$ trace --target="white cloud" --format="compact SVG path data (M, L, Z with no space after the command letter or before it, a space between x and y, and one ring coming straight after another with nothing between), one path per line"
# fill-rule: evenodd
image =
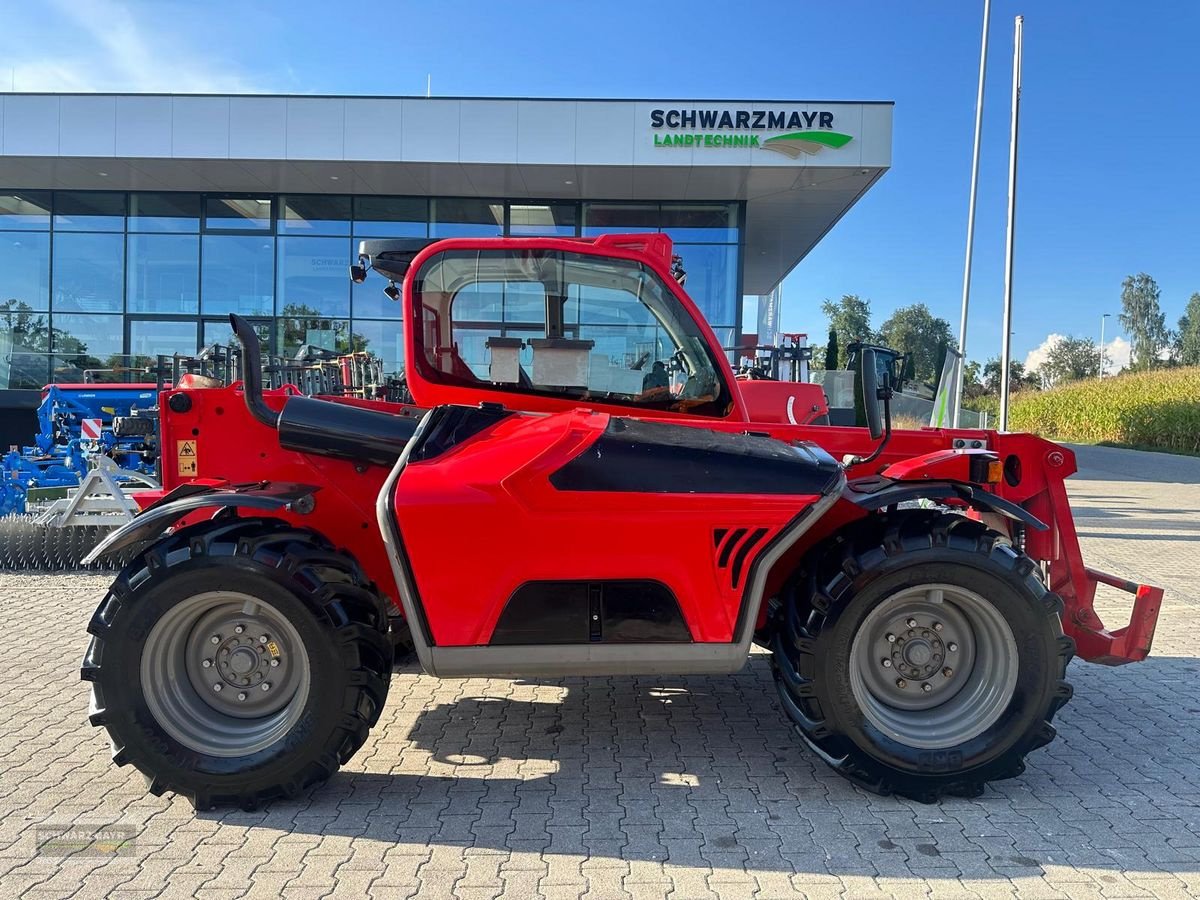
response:
M145 12L136 16L128 6L109 0L51 0L50 10L33 3L25 7L31 16L14 29L23 33L6 39L6 57L0 65L0 86L21 91L76 92L101 91L192 93L248 92L255 89L248 76L214 53L213 48L188 46L188 29L156 26Z
M1114 374L1130 364L1131 346L1129 341L1119 336L1104 344L1104 375ZM1051 352L1066 336L1056 333L1050 333L1040 345L1029 352L1024 361L1025 371L1034 372L1046 362Z
M1060 342L1064 340L1066 336L1056 333L1051 333L1040 345L1028 353L1024 361L1025 371L1030 372L1037 370L1047 361L1050 353Z
M1131 346L1130 342L1119 336L1104 345L1104 375L1114 374L1129 366L1131 358Z

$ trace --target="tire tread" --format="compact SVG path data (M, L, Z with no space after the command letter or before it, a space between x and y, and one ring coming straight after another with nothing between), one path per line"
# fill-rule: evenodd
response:
M805 742L843 776L866 789L882 795L894 794L930 804L945 796L975 797L988 782L1019 776L1025 771L1024 755L1051 742L1057 734L1051 719L1073 695L1065 674L1075 649L1073 640L1061 632L1062 599L1045 588L1031 559L1013 550L1006 538L977 521L958 514L920 510L905 510L887 517L876 517L848 539L838 538L826 547L824 559L792 581L772 609L776 627L771 639L772 668L785 710ZM832 725L821 708L816 682L819 639L832 613L848 600L852 581L879 562L942 547L981 555L1006 570L1009 583L1028 597L1031 606L1056 637L1055 687L1039 723L1003 755L978 769L959 775L905 773L876 761Z
M120 766L131 763L145 775L152 794L170 791L187 797L198 810L228 805L253 810L272 799L294 797L328 778L360 748L385 707L393 657L388 636L387 608L355 561L316 533L276 519L214 519L173 534L138 556L120 573L88 624L91 640L80 669L81 679L93 683L93 707L89 719L92 725L106 729L114 749L112 760ZM247 786L233 792L187 784L177 777L154 771L154 760L142 745L130 716L104 707L105 649L115 620L138 602L140 592L172 574L181 564L203 557L224 557L232 564L274 570L327 628L327 639L340 648L348 685L336 728L303 752L311 758L296 765L295 773L287 782ZM321 572L337 575L332 581Z

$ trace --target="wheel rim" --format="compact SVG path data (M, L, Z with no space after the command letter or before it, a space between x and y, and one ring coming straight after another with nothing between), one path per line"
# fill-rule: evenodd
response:
M923 749L940 749L956 746L981 734L1000 718L1014 694L1018 672L1018 653L1012 630L996 606L980 595L955 584L927 584L905 589L883 600L864 620L851 647L850 680L853 695L867 720L885 734L906 745Z
M144 643L141 664L142 691L150 711L160 726L185 747L211 756L230 757L249 755L270 745L286 734L301 716L310 690L309 661L298 632L281 612L265 601L239 592L217 591L194 595L170 608L157 622Z

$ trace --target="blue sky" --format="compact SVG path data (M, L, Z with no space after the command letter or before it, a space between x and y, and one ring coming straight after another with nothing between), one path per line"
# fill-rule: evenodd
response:
M895 100L894 167L785 281L784 327L822 335L821 299L852 292L871 299L878 324L896 307L923 301L957 329L982 0L926 0L922 2L671 2L598 4L574 2L286 2L53 0L0 0L6 35L0 81L19 90L223 91L423 94L428 73L436 95ZM1025 13L1025 50L1014 306L1014 355L1021 359L1053 333L1098 337L1100 313L1112 312L1107 338L1114 336L1122 277L1144 270L1158 279L1169 324L1174 325L1191 293L1200 290L1200 69L1195 48L1200 32L1200 3L1144 3L994 0L968 354L982 359L999 353L1013 16Z

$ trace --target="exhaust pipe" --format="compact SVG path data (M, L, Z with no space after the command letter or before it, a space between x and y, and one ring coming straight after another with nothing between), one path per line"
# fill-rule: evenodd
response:
M245 403L252 417L278 432L280 445L288 450L389 467L395 463L416 430L419 420L335 402L294 395L288 397L281 411L277 413L268 407L263 399L260 344L252 326L240 316L231 313L230 321L243 352L243 387Z
M263 401L262 370L260 342L251 324L237 314L230 314L230 324L242 349L242 376L246 406L252 416L270 428L277 429L281 414L270 409Z

